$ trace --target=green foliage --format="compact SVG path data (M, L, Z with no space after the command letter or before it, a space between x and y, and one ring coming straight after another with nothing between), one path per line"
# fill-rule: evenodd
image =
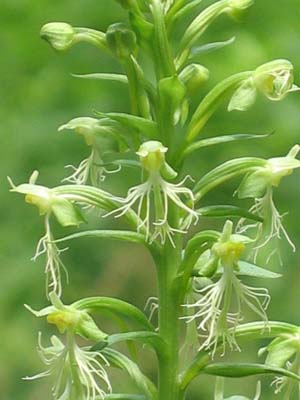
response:
M69 179L81 185L64 185L50 189L33 183L17 186L16 190L26 195L26 201L38 206L41 215L46 216L45 225L46 231L39 244L36 257L45 251L47 258L46 269L51 289L61 295L62 289L60 271L64 266L60 260L61 250L56 246L64 240L55 240L49 220L52 213L63 227L77 225L85 221L79 208L83 204L103 210L110 215L123 216L132 231L99 229L95 218L89 223L97 225L97 230L71 234L66 240L78 237L103 237L144 244L150 252L157 267L158 283L159 332L157 342L155 333L131 332L110 334L106 347L90 354L72 343L77 332L67 328L67 357L61 358L62 344L58 342L40 351L51 351L58 361L72 362L72 347L77 361L92 365L97 354L105 360L127 371L136 383L142 395L109 395L104 398L156 398L156 389L134 361L109 347L124 340L131 343L136 340L152 345L158 354L159 369L158 398L178 400L183 396L176 384L182 361L178 359L179 341L179 325L185 326L181 319L193 317L185 314L183 306L203 307L197 298L187 305L187 297L197 295L198 266L202 275L211 280L204 283L202 294L206 298L212 284L215 289L221 281L231 286L242 301L247 289L254 297L260 289L246 286L241 282L244 275L259 277L279 277L275 273L239 260L245 246L241 236L228 231L225 224L223 233L218 226L213 230L199 233L189 240L184 255L181 240L192 222L198 222L198 216L241 217L238 227L240 234L246 229L245 219L254 219L258 238L251 235L254 250L283 234L289 239L276 208L269 216L267 212L274 205L272 195L262 199L262 203L248 212L237 206L206 206L202 202L198 211L193 205L212 189L236 176L247 175L238 190L239 198L263 196L266 185L277 187L283 176L289 175L293 168L298 168L298 162L286 164L275 177L276 161L287 157L268 159L270 152L254 158L242 158L227 162L205 174L210 165L201 163L201 177L198 184L186 186L185 180L178 181L177 174L182 176L186 157L199 148L234 140L256 138L251 134L230 135L193 141L226 98L231 99L229 109L247 110L253 99L245 99L244 80L254 79L256 90L262 92L269 100L281 100L288 92L298 90L293 83L291 63L280 59L270 63L261 62L262 67L251 66L253 72L237 74L213 88L194 112L190 109L192 90L182 74L192 54L202 53L193 49L194 42L220 14L227 14L236 18L253 2L221 1L201 10L184 34L176 58L172 54L176 45L168 40L177 27L174 22L196 9L201 2L195 1L185 6L179 1L173 3L154 0L152 6L140 1L120 2L129 12L129 25L112 25L107 29L72 28L70 24L46 25L42 30L42 35L56 50L70 50L74 43L87 42L104 51L105 56L114 55L125 73L108 75L103 79L120 81L128 86L132 114L125 112L101 112L96 115L98 137L94 142L94 131L84 135L87 145L91 147L91 156L82 162ZM207 327L217 339L212 349L212 340L200 345L203 352L219 352L219 338L224 334L220 349L225 350L227 340L230 347L237 345L238 327L227 327L231 304L230 290L226 290L220 298L224 300L218 324L214 326L216 319L211 319ZM113 194L119 191L107 184L108 176L115 165L144 167L144 182L129 191L126 198ZM72 366L75 387L70 389L70 381L66 380L66 386L57 386L56 398L103 398L103 393L87 374L85 385ZM231 363L230 368L246 376L264 371L297 377L297 356L291 371L274 366L251 364ZM259 192L253 190L253 179L270 166L272 176L264 179ZM268 329L264 311L251 303L253 311L264 319L264 323L253 335L253 339L260 339L262 331ZM138 47L154 62L155 80L146 71ZM205 368L219 372L230 364L209 363ZM156 149L151 148L144 151L142 143L150 139L160 143ZM104 130L110 137L109 152L102 152ZM282 388L291 394L291 379L282 381ZM105 189L82 185L90 182L94 186L102 185L106 175ZM197 25L200 29L191 39L189 35ZM219 49L222 45L208 45L208 49ZM273 230L268 227L269 222L279 225ZM122 302L116 302L116 310L122 310ZM278 337L285 332L278 324ZM66 375L70 368L66 365L64 369ZM134 151L140 158L139 162L134 156ZM97 360L97 368L104 374ZM145 320L143 312L138 318ZM137 200L138 208L132 207ZM165 345L162 351L161 339Z

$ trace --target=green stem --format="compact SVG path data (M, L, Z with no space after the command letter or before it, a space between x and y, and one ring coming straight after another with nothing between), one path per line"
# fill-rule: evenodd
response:
M178 299L178 293L174 287L174 279L176 275L180 258L180 246L174 248L169 243L165 246L163 258L159 261L158 271L159 327L160 335L166 344L165 355L159 359L159 373L158 386L159 400L180 400L178 380L179 364L179 319L180 305Z
M179 318L180 314L180 287L177 283L176 279L182 256L182 241L179 233L173 236L175 246L174 247L168 239L163 248L160 256L155 259L157 267L158 292L159 334L165 344L165 352L159 356L158 389L158 400L179 400L183 399L179 395L178 375L179 369L179 356L180 342L179 340L180 322ZM177 227L179 223L179 217L177 209L169 205L168 221L171 226ZM159 199L161 199L161 194L155 193L158 198L156 202L159 209Z

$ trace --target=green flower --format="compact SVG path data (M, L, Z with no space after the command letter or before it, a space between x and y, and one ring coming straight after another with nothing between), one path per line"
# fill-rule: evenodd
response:
M300 88L294 84L293 69L293 65L287 60L275 60L264 64L258 67L253 73L251 77L244 80L239 86L232 96L228 107L228 111L234 111L232 110L243 111L248 110L255 102L258 92L262 93L267 98L272 101L279 101L286 97L290 92L299 91Z
M34 184L39 176L36 170L31 176L28 184L23 184L15 186L11 179L8 179L12 187L11 191L25 195L25 202L32 204L38 208L40 215L44 216L45 226L45 235L39 240L33 260L35 261L41 254L46 254L46 263L45 267L47 294L51 291L55 291L59 296L62 292L61 275L61 270L67 271L60 257L62 250L57 247L53 236L50 224L50 216L53 214L61 225L65 227L72 226L77 226L82 223L84 219L79 208L72 202L63 195L55 193L55 191L46 187Z
M98 119L89 117L81 117L73 119L59 127L58 131L67 130L71 130L77 133L83 137L86 143L91 149L89 157L80 162L78 166L69 165L65 166L72 169L73 171L71 175L63 179L63 182L70 182L79 185L83 185L90 181L93 186L101 186L101 184L105 179L106 175L120 171L120 167L110 170L104 166L105 164L102 158L105 154L118 149L118 142L121 138L116 134L117 129L115 123L107 118Z
M52 388L54 399L62 400L63 399L89 400L104 399L106 394L99 382L103 380L108 392L111 392L110 382L104 367L110 365L101 352L92 351L88 348L78 346L75 339L75 335L79 335L86 339L98 342L106 339L107 335L100 330L86 310L79 309L72 305L68 306L63 304L54 291L48 296L53 304L37 312L25 304L25 307L37 317L46 317L49 324L55 324L60 332L66 334L66 345L61 342L56 336L52 336L51 341L51 346L46 348L41 345L41 335L39 335L39 343L38 350L42 359L47 366L47 370L36 376L24 378L30 380L50 376L54 379L54 384Z
M238 228L238 233L243 233L249 229L254 228L257 233L254 257L255 260L259 251L264 247L273 239L280 239L282 234L295 252L295 247L283 225L282 220L283 216L279 213L273 200L273 188L278 187L282 179L292 173L294 169L300 168L300 161L296 157L300 149L300 145L295 145L286 156L268 159L264 167L256 168L254 171L247 174L240 185L237 191L239 198L254 198L255 202L249 211L253 212L263 218L264 222L248 226L243 218L239 223ZM275 252L279 252L277 246L268 257L267 263Z
M261 92L269 99L274 101L278 101L283 99L289 92L297 91L300 89L294 84L293 69L293 65L287 60L277 60L264 64L256 69L253 75L253 80L256 88Z
M124 205L105 215L115 215L115 217L120 217L126 213L137 203L139 221L138 230L145 229L146 237L150 242L159 239L163 244L168 238L174 247L173 235L177 232L186 232L179 227L171 227L168 220L170 203L173 203L179 209L190 217L188 227L193 221L198 222L198 215L193 209L184 203L180 196L184 196L188 198L193 205L194 196L191 190L183 186L185 179L177 184L173 184L167 181L162 177L162 173L169 172L168 168L170 168L165 161L165 154L168 150L161 142L155 141L149 141L142 144L137 152L143 169L147 171L148 177L144 183L130 188L125 199L117 197L113 199ZM146 211L143 215L143 207ZM152 217L152 210L154 207L154 212ZM153 232L151 235L151 228L153 228Z
M235 338L235 329L243 320L243 306L247 307L256 313L267 325L268 319L265 311L270 301L270 297L267 289L253 287L246 285L237 277L238 263L247 243L249 239L240 235L232 234L232 221L227 221L224 226L223 232L219 241L214 244L211 250L211 255L215 268L214 275L217 271L219 263L221 267L221 276L217 278L216 282L211 282L203 288L198 289L194 288L195 292L200 294L200 298L193 303L185 305L188 309L195 309L194 314L183 317L188 323L199 320L198 329L203 332L205 339L200 348L201 349L211 350L213 357L217 349L218 345L222 345L224 355L227 343L231 349L240 350Z
M47 368L44 372L31 377L25 377L24 380L32 380L50 376L54 382L52 389L52 393L55 400L66 400L70 399L83 400L88 400L105 399L106 395L112 391L110 382L104 366L110 366L104 355L99 352L92 351L87 347L79 347L72 335L67 335L67 340L65 345L57 336L51 336L51 346L45 348L41 342L41 333L39 336L38 351L42 360ZM105 388L102 387L101 382L103 382Z

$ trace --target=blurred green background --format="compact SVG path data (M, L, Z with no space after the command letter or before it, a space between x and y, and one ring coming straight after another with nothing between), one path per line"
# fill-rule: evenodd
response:
M87 155L88 150L77 135L57 133L57 127L72 118L79 116L92 116L92 109L104 111L128 111L127 93L118 84L100 83L72 78L70 73L107 72L119 72L118 64L88 45L79 45L64 55L55 54L39 37L39 29L45 23L51 21L64 21L76 26L85 26L105 31L109 24L125 19L127 15L111 0L41 0L1 0L0 13L0 38L1 60L0 66L1 176L1 191L0 258L1 262L0 323L0 398L4 400L50 399L50 382L41 380L32 382L22 381L22 377L40 372L43 367L36 352L37 332L43 329L45 344L55 330L46 326L46 322L37 320L24 309L23 302L38 309L47 304L44 293L43 259L34 263L29 260L34 253L36 243L43 231L41 220L33 207L26 206L21 196L10 194L6 176L11 176L16 183L26 182L34 169L40 170L40 182L48 186L57 185L65 174L64 165L77 163ZM275 58L287 58L294 63L297 83L299 78L300 55L300 0L257 0L241 24L236 24L227 18L220 18L203 37L202 42L227 39L236 35L236 42L231 46L198 60L211 70L211 79L205 90L221 79L235 72L249 69ZM86 239L72 244L64 256L70 274L71 284L64 292L65 303L90 295L113 295L132 302L142 308L148 297L155 294L155 282L153 266L147 252L137 246L116 245L109 242ZM299 112L300 108L300 96L296 92L280 103L271 103L260 98L250 112L227 114L224 105L206 127L205 135L250 132L258 133L277 131L274 135L265 140L223 145L197 153L190 159L187 168L195 179L213 166L232 157L247 155L267 157L285 154L293 144L300 142ZM299 271L300 253L293 254L288 246L282 244L283 278L268 285L273 298L268 317L300 324L299 295L300 284ZM300 246L299 172L285 180L275 195L280 212L289 212L285 217L285 224L296 245ZM121 194L127 185L139 182L138 173L128 177L128 169L105 183ZM189 394L191 400L212 398L212 380L196 381ZM254 380L228 380L227 394L241 393L253 395L255 388ZM216 190L204 204L223 202L230 204L237 181ZM268 388L272 378L265 378L262 399L273 399L275 394ZM128 388L127 378L116 375L116 388ZM247 358L255 362L257 344L247 347ZM147 357L143 368L153 375L154 359ZM221 222L204 220L203 226L220 226ZM99 227L104 222L95 217L90 226ZM271 269L281 270L275 259ZM198 94L193 102L195 106L203 94ZM65 234L56 226L57 237Z

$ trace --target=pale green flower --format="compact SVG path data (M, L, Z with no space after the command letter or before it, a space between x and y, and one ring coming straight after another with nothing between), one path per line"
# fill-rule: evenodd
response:
M60 51L64 51L70 49L75 42L76 33L73 27L67 23L59 22L51 22L53 23L48 23L43 26L40 33L41 37L47 41L55 50Z
M263 223L257 223L249 225L245 224L244 218L238 223L238 232L243 233L248 230L254 228L257 234L256 240L256 244L254 248L254 257L255 261L260 250L274 239L280 240L283 235L294 251L296 250L295 246L289 236L282 222L283 216L279 213L273 200L273 188L278 187L281 182L282 178L292 174L293 170L300 168L300 161L296 157L300 149L300 145L295 145L286 156L273 158L269 159L264 167L258 168L254 171L246 175L237 191L239 198L254 198L254 204L249 211L255 213L264 219ZM277 245L268 257L267 262L269 261L273 254L278 253L278 246Z
M136 203L138 204L137 211L139 219L138 232L144 227L146 234L146 238L152 241L159 238L162 244L168 239L175 246L172 236L177 232L185 233L181 228L169 226L169 207L171 202L186 215L190 216L190 222L198 220L198 215L193 209L183 202L180 196L185 196L193 204L194 200L194 196L191 190L183 186L187 178L176 184L171 183L167 181L162 177L161 173L165 165L165 155L167 148L157 141L148 141L141 145L137 153L140 158L141 165L148 174L148 177L144 183L130 188L126 198L113 198L124 205L105 215L115 215L115 217L119 217L127 213Z
M62 291L61 274L62 269L67 274L66 269L62 261L60 256L64 249L59 249L55 243L50 224L50 216L54 214L59 223L63 226L76 226L85 221L78 207L72 202L64 196L56 194L53 190L35 183L38 177L38 173L36 170L31 176L28 184L23 184L16 186L9 178L9 181L12 187L11 191L25 195L25 201L37 207L39 211L40 215L44 216L45 233L39 241L33 258L34 262L41 254L46 254L46 262L45 269L47 294L53 290L60 296Z
M79 166L68 165L65 167L73 170L71 175L63 179L63 182L69 182L79 185L83 185L90 181L93 186L101 186L101 184L105 179L106 175L120 171L120 166L112 170L106 168L102 156L103 153L111 151L116 143L116 128L114 122L106 118L99 119L88 117L80 117L73 119L59 127L58 131L71 130L83 137L87 145L91 149L90 154L87 158L80 162Z
M256 69L253 75L253 80L255 85L257 89L261 92L269 99L275 101L279 101L283 99L287 94L294 91L298 91L300 89L294 84L293 69L293 65L287 60L276 60L262 65Z
M267 98L272 101L279 101L285 98L290 92L299 91L300 89L297 85L294 84L293 65L288 60L278 59L264 64L260 66L253 72L251 76L243 81L236 90L231 98L228 107L228 111L238 110L239 111L247 111L255 102L258 92L263 94Z
M46 317L49 324L55 324L60 332L66 334L66 344L63 344L56 336L52 336L51 341L52 346L45 348L41 342L41 335L39 335L38 351L43 361L47 367L46 371L32 377L24 378L30 380L50 376L54 381L52 389L54 399L64 400L89 400L104 399L107 391L111 392L110 382L104 367L110 365L101 352L92 351L86 347L79 347L76 342L75 335L79 335L84 338L98 342L106 339L107 335L100 330L86 310L81 309L77 309L75 305L68 306L63 304L54 291L49 294L52 305L37 312L27 305L25 307L37 317ZM103 389L100 383L102 380L107 390Z
M217 349L218 345L222 345L224 355L227 343L231 349L241 350L235 338L235 328L244 320L243 311L243 305L256 313L267 325L268 319L265 311L268 306L270 299L267 289L252 287L244 284L236 275L238 261L245 248L245 243L242 236L232 235L232 223L228 220L224 227L223 233L220 239L212 248L211 252L221 264L222 268L221 276L216 281L200 289L194 289L201 297L193 303L184 306L195 311L191 316L182 317L188 322L199 321L198 328L202 332L205 339L200 348L200 349L211 350L213 357Z
M42 360L47 368L44 372L31 377L23 378L26 380L32 380L45 377L51 377L54 382L52 388L52 392L54 400L88 400L105 399L107 393L111 392L111 385L105 367L110 365L102 353L100 352L91 351L89 347L79 347L76 342L72 334L68 334L66 345L55 336L51 337L51 346L45 348L41 342L41 334L39 334L38 351Z

